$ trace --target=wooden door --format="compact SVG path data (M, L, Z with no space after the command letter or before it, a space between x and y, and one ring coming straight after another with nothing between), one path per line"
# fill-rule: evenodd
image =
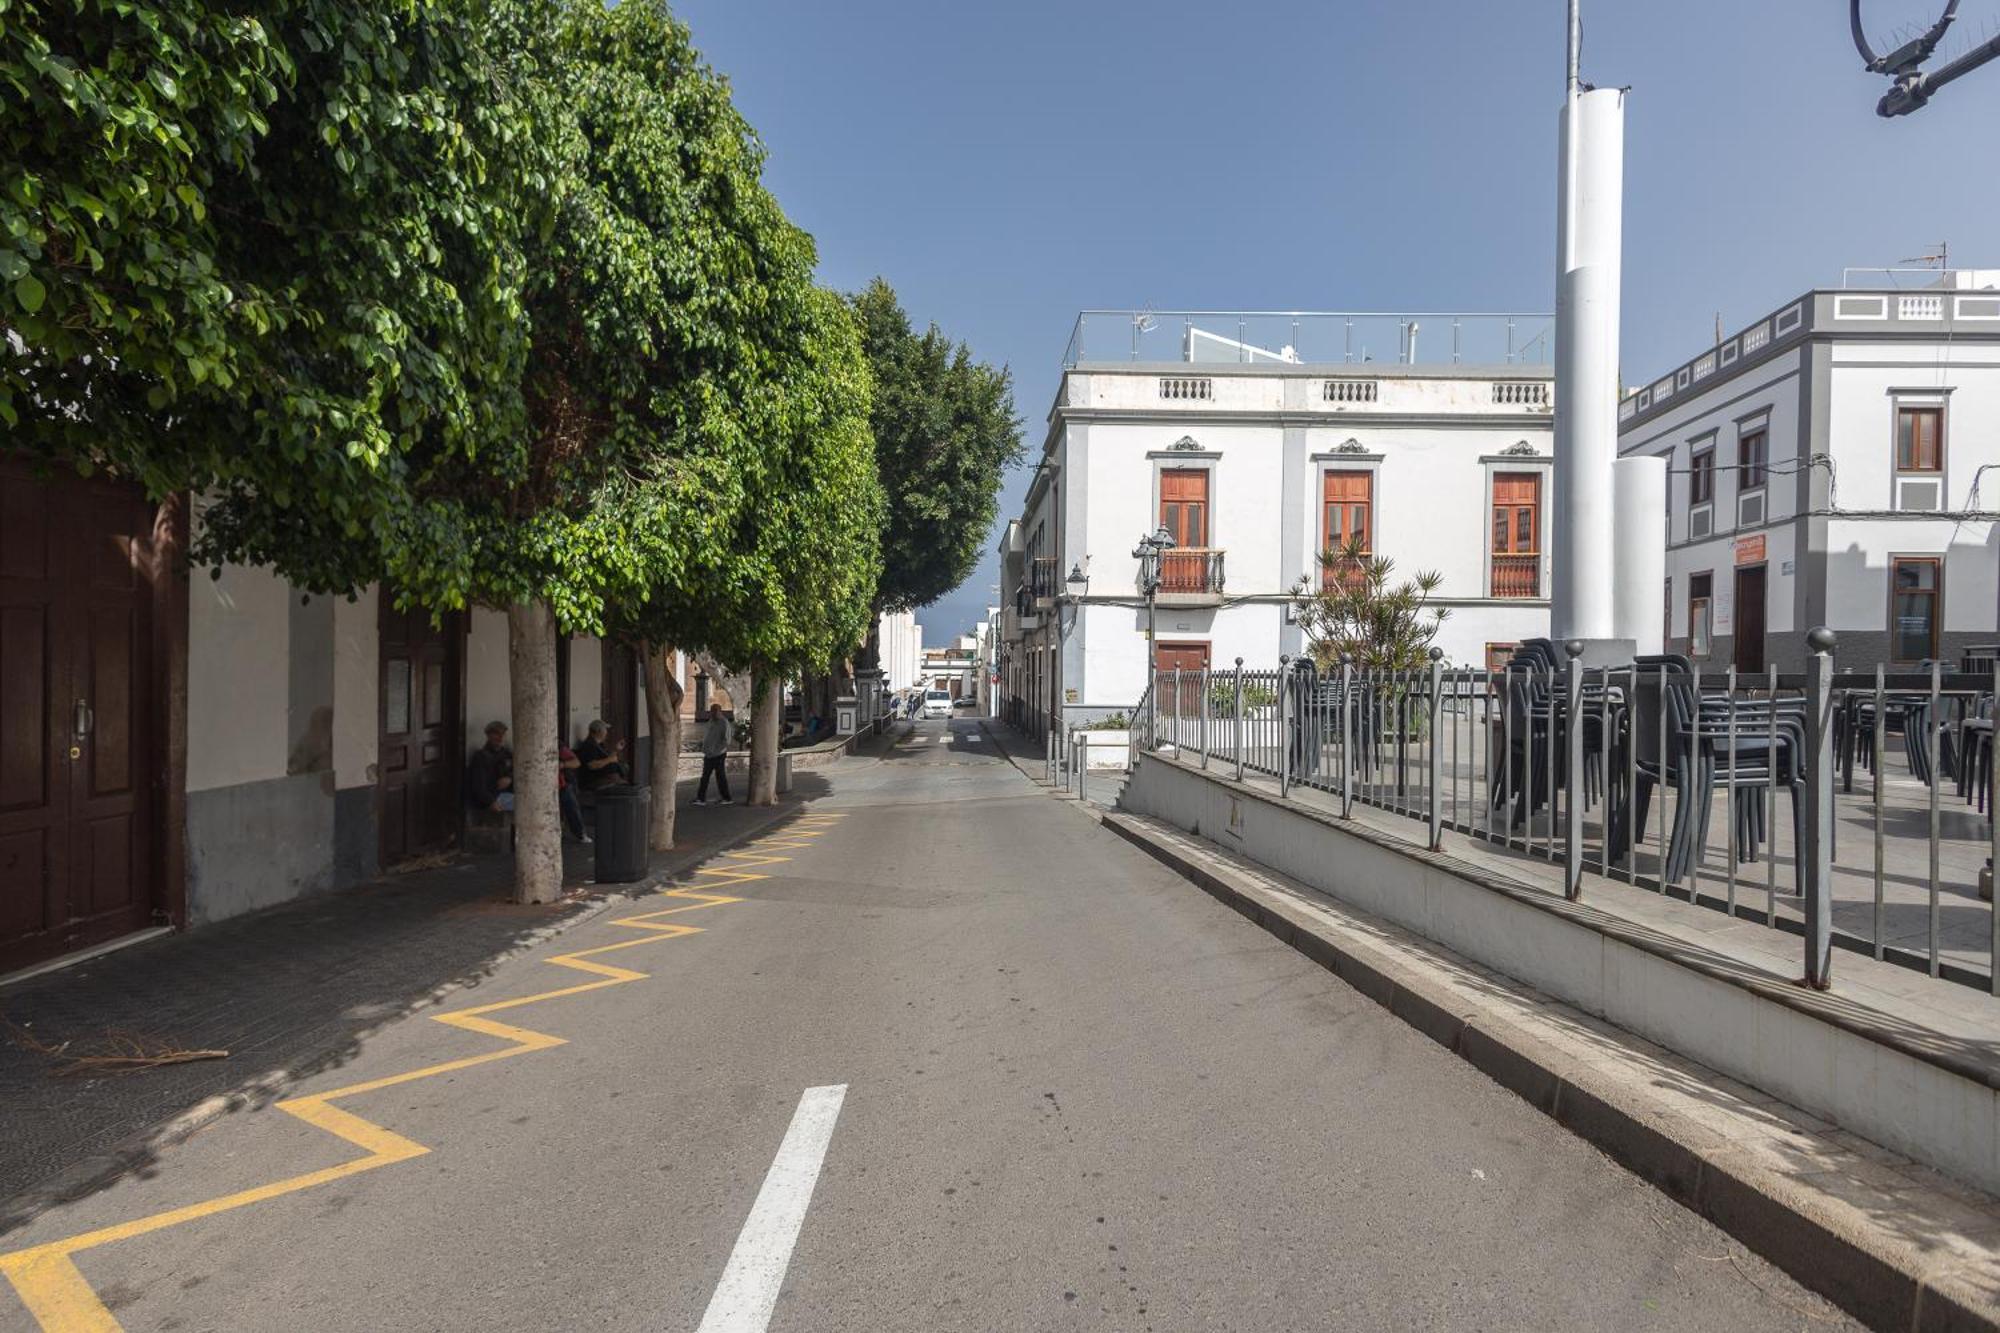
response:
M1496 597L1539 597L1540 544L1540 475L1535 473L1500 474L1493 479L1491 596Z
M378 762L380 864L387 866L450 846L459 834L463 743L459 683L464 634L462 619L454 613L436 625L427 609L395 610L390 589L380 593L380 744ZM521 737L509 736L510 743L519 744Z
M1766 668L1765 646L1766 632L1766 565L1740 567L1735 572L1733 661L1740 674L1764 672Z
M628 643L605 641L602 647L600 717L611 727L613 738L626 740L629 750L634 747L637 725L637 654Z
M1178 694L1174 688L1174 671L1199 672L1207 670L1210 658L1210 645L1204 642L1161 642L1155 646L1155 662L1159 674L1160 712L1168 715L1178 709L1181 714L1191 716L1198 714L1200 706L1200 683L1202 678L1198 675L1182 677Z
M153 590L148 572L154 510L137 488L109 482L38 481L24 466L0 467L0 972L141 929L155 919Z
M1208 591L1208 473L1207 469L1164 469L1160 475L1161 522L1176 544L1161 556L1161 592L1199 593Z

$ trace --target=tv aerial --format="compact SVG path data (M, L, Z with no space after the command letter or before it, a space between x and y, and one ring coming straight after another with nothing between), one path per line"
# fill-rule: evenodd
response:
M1854 42L1867 70L1890 78L1892 87L1878 102L1878 115L1887 118L1910 114L1925 105L1937 90L2000 56L2000 36L1995 36L1930 72L1922 67L1934 55L1957 16L1960 0L1946 0L1941 16L1923 32L1887 53L1876 53L1863 28L1861 0L1850 0L1851 28Z

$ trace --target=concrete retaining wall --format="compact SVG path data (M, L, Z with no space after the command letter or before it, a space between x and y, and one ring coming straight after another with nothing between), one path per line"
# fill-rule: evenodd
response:
M1478 868L1156 755L1142 755L1120 804L1215 842L1357 908L1370 912L1817 1116L1988 1190L2000 1190L2000 1094L1978 1057L1829 995L1800 991L1765 972L1534 887L1494 879Z

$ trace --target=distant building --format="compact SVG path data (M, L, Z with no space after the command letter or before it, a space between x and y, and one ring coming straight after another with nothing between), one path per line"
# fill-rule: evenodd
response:
M1836 662L1843 670L1956 658L1969 645L1994 641L2000 603L2000 480L1982 494L1982 473L2000 465L2000 271L1887 274L1881 286L1809 291L1624 398L1620 411L1620 454L1667 458L1667 646L1713 668L1802 670L1807 631L1823 623L1837 632Z
M1039 465L1002 545L1001 714L1038 734L1055 712L1077 723L1134 708L1147 686L1150 665L1275 667L1281 654L1308 650L1292 612L1294 588L1322 577L1319 553L1357 539L1366 552L1394 559L1397 578L1435 569L1444 577L1433 603L1450 611L1437 643L1454 663L1482 666L1525 638L1548 633L1552 400L1547 317L1199 316L1088 312L1080 318L1060 378ZM1134 548L1140 537L1164 525L1177 543L1162 565L1157 642L1149 651Z

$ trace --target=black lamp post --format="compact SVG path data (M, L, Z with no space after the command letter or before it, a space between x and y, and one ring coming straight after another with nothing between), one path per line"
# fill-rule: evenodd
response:
M1141 586L1146 598L1147 614L1148 687L1147 696L1146 744L1149 749L1154 746L1157 708L1158 667L1157 662L1156 601L1161 579L1163 553L1177 545L1171 532L1162 524L1154 531L1141 538L1132 555L1140 561L1139 572Z

